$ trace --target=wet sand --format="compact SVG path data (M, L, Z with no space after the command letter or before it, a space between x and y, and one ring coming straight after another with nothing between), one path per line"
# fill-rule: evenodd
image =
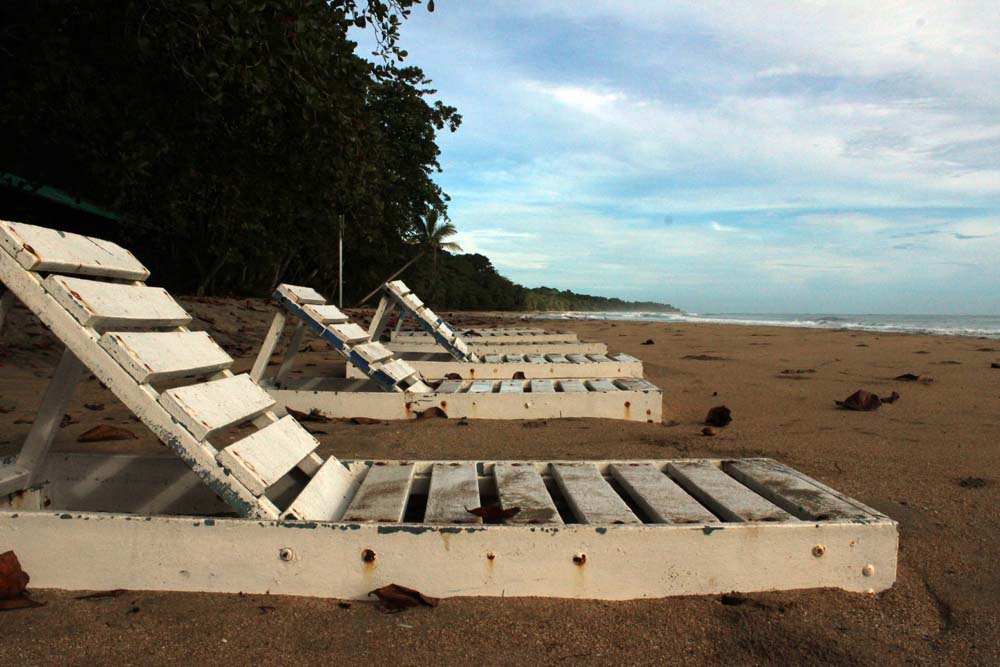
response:
M617 602L528 599L445 599L439 607L386 615L369 603L267 596L130 592L115 598L79 601L63 591L33 590L43 608L0 613L3 663L17 665L189 664L223 660L231 664L335 664L344 661L399 665L473 664L996 665L1000 662L1000 373L1000 340L719 325L576 321L551 323L643 359L647 378L664 389L664 423L646 424L579 419L550 421L527 431L522 422L459 422L441 419L361 425L330 423L314 425L324 453L346 458L642 458L770 456L888 514L901 524L899 579L891 590L874 596L827 590L751 594L724 605L720 596ZM0 456L16 453L30 426L39 397L59 355L59 346L21 307L15 309L0 348ZM166 450L92 378L77 393L53 450L163 454ZM248 369L273 312L263 300L183 300L199 319L193 328L208 328L237 360L236 371ZM842 411L833 404L860 388L884 395L898 390L901 400L872 413ZM134 441L77 444L78 435L101 422L129 428L140 437ZM340 362L315 338L294 373L336 371ZM734 421L712 438L700 435L707 410L722 403L732 409ZM494 317L452 315L456 324L495 323ZM892 380L905 372L934 378L928 384Z

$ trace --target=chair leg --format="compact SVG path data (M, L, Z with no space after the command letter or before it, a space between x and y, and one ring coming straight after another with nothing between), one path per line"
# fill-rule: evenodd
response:
M305 332L305 323L299 322L294 331L287 348L282 362L275 377L275 382L276 386L281 386L284 382L286 377L292 368L296 356L299 350L303 336Z
M73 393L83 374L85 367L69 349L65 349L52 379L47 387L34 422L14 465L29 472L28 485L37 481L41 466L47 454Z
M388 323L389 318L394 310L395 302L387 295L383 295L376 310L371 322L368 333L371 341L379 341Z
M278 342L281 338L287 317L284 313L279 311L275 313L272 323L262 343L261 348L255 361L250 374L251 379L255 382L259 383L265 372L272 355Z

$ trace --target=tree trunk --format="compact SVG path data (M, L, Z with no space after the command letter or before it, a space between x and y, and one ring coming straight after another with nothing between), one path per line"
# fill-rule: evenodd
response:
M365 303L373 296L378 293L384 284L391 281L406 270L424 254L422 250L399 269L384 280L373 290L357 303L355 307L360 307Z

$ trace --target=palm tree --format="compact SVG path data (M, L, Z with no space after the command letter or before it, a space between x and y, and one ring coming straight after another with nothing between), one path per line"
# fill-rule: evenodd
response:
M437 275L438 258L440 251L462 252L460 244L445 240L457 234L457 228L450 222L439 223L439 215L437 211L431 211L426 217L418 235L411 243L420 248L419 252L396 271L383 281L356 305L361 306L379 291L383 284L391 281L403 272L423 256L429 253L432 258L434 275Z

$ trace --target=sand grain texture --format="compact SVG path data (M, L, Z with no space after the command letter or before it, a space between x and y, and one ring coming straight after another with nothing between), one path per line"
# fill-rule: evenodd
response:
M646 377L664 389L666 425L587 420L548 420L529 430L520 422L428 420L361 425L331 422L320 428L321 452L348 458L564 458L568 459L771 456L882 511L901 523L900 574L895 588L877 596L817 591L718 596L613 603L535 599L444 599L439 607L386 616L372 603L256 596L129 592L113 598L75 601L70 593L34 589L32 596L48 606L2 614L4 664L16 665L191 664L195 662L292 664L479 665L525 664L856 665L1000 665L1000 373L991 368L993 341L841 331L682 324L583 321L551 323L645 360ZM15 454L28 431L41 393L61 350L41 325L19 306L5 329L0 354L0 455ZM89 378L75 396L53 450L164 454L164 448L97 382ZM183 302L237 361L234 371L248 370L272 313L264 301L204 299ZM898 390L902 399L871 413L843 411L834 404L860 388L883 396ZM342 365L318 340L307 338L310 349L296 367L295 373L335 372ZM78 444L77 436L102 423L130 429L139 439ZM711 438L700 435L707 409L724 404L732 410L733 422ZM451 318L457 326L499 323L498 317L460 315ZM905 372L934 378L929 384L893 380Z

